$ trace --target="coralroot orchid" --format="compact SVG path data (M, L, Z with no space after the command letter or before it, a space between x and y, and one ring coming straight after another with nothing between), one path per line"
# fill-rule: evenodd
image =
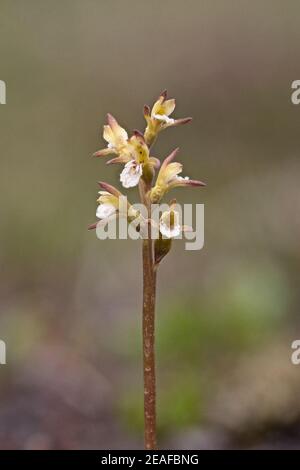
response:
M126 197L112 185L103 182L99 182L100 187L96 217L101 220L89 227L90 229L105 226L111 221L121 217L126 219L129 224L134 223L134 229L143 242L143 360L144 382L144 427L145 449L156 449L156 392L154 339L156 283L156 275L159 264L171 249L172 239L177 237L183 232L190 230L190 227L182 225L179 213L176 209L176 200L171 201L156 222L152 217L152 205L160 202L167 192L176 187L191 186L205 186L203 182L179 176L182 171L182 164L173 161L178 152L177 148L165 159L160 168L160 160L150 155L151 148L157 137L158 133L167 128L191 122L191 118L175 119L170 117L175 108L175 99L167 99L167 93L163 91L151 109L147 106L144 107L144 114L147 124L144 134L136 130L129 139L127 132L112 115L107 114L107 122L103 130L103 137L107 143L107 147L95 153L96 157L114 156L107 164L125 164L120 174L120 180L124 188L139 186L140 201L145 209L145 214L141 213L128 203ZM153 236L153 228L157 228L158 238ZM158 174L154 185L155 173L159 168Z
M147 125L145 132L145 140L148 145L152 145L160 131L169 127L176 126L188 123L193 119L189 117L180 119L169 118L174 110L176 105L175 99L171 99L167 100L167 90L163 91L154 104L151 111L149 106L147 105L144 106L144 115Z
M152 203L158 203L162 198L170 189L181 186L206 186L203 182L194 180L190 180L189 177L184 177L178 176L182 171L183 165L180 163L172 161L177 154L179 149L177 148L165 159L159 171L156 182L155 186L151 190L149 196Z

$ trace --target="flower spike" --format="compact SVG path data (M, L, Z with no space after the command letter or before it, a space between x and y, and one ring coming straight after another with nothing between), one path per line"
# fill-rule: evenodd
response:
M176 199L172 199L166 207L151 205L159 202L172 188L189 186L194 187L206 186L203 182L181 176L183 165L176 160L179 149L174 149L161 163L159 159L150 154L151 147L160 132L165 129L189 123L193 119L189 117L177 119L172 117L176 104L175 98L168 99L166 89L159 96L151 108L145 104L143 110L146 126L144 133L135 129L130 137L127 132L111 114L107 114L107 122L103 127L103 137L107 144L106 148L97 151L93 156L102 157L110 155L107 164L124 164L119 180L126 189L139 185L140 206L131 205L119 190L113 186L103 181L98 182L100 189L97 202L96 216L99 222L89 225L88 230L97 229L97 236L102 239L102 233L104 229L104 239L110 231L111 224L119 220L129 223L128 232L129 238L141 238L143 242L143 352L145 447L148 451L156 449L156 420L155 357L154 352L155 320L156 273L160 263L171 250L174 238L179 238L182 232L192 231L191 227L182 224L182 215ZM119 231L119 236L123 239L123 232ZM119 228L124 228L122 223Z

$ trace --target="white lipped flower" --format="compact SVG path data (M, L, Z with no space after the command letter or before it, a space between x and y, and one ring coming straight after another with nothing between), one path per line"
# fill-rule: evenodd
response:
M102 182L98 182L99 186L103 189L97 193L101 196L97 199L98 205L96 212L97 218L101 220L93 224L89 225L89 230L95 229L98 224L106 225L109 221L119 217L126 218L130 222L140 217L140 222L142 223L143 219L138 211L132 207L128 201L126 196L122 195L116 188L109 184L101 181Z
M155 185L150 192L150 198L152 203L158 203L166 193L172 189L177 187L196 186L205 186L205 183L196 180L192 180L187 176L183 177L178 175L182 172L182 164L178 162L173 162L173 160L177 154L179 149L177 148L164 160L160 168Z
M164 237L168 238L172 238L176 237L181 234L182 228L180 222L180 217L178 212L173 209L171 209L171 210L163 212L163 213L160 218L159 227L160 232Z
M135 160L130 160L130 161L126 163L123 170L120 175L120 180L123 186L123 187L128 188L133 187L138 185L140 178L141 177L143 173L143 169L142 164L138 164Z
M120 180L124 188L130 188L138 185L141 175L150 174L153 172L153 168L159 167L160 162L157 158L149 156L149 149L144 139L144 136L139 131L135 130L133 135L129 139L125 130L119 126L116 120L110 115L108 115L110 126L104 126L104 138L108 141L108 145L106 149L96 152L93 156L105 156L111 153L117 154L117 156L109 160L106 164L115 164L117 163L126 164L120 176Z
M118 155L128 155L128 135L125 129L121 127L115 118L110 114L108 114L107 117L108 124L103 126L103 138L107 143L107 147L98 151L94 153L94 156L99 157L104 157L111 154Z
M97 201L99 204L96 211L96 217L102 220L107 219L112 215L116 213L118 209L118 199L117 195L112 194L107 191L99 191L98 193L100 196Z
M174 119L170 117L174 110L176 105L175 99L167 99L167 94L166 90L162 92L154 104L151 110L148 105L144 105L144 116L146 120L147 124L144 135L146 143L151 146L155 140L159 132L164 129L171 127L180 125L185 124L191 121L191 118Z
M176 104L175 99L166 99L167 95L166 91L164 91L159 97L156 102L155 102L151 111L151 117L158 120L166 123L167 124L173 124L175 121L175 119L169 117L172 112L174 111Z

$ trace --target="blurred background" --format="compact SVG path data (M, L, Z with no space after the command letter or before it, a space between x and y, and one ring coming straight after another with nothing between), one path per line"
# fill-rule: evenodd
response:
M177 101L174 117L193 116L193 124L162 132L153 153L162 158L179 145L185 174L207 182L206 189L179 189L171 194L181 202L205 203L205 248L200 251L184 251L184 242L179 240L161 266L158 279L157 320L158 423L160 447L173 449L254 448L300 448L300 366L291 365L292 341L300 338L299 302L300 246L299 180L300 176L299 145L300 108L291 103L291 82L300 78L298 47L300 39L300 6L298 1L143 1L65 0L43 1L0 0L0 78L7 84L7 104L0 106L1 169L0 174L0 337L7 344L7 365L0 366L0 449L112 449L143 448L141 317L141 243L132 241L100 241L86 228L95 218L98 179L118 185L120 166L106 167L103 160L90 158L92 153L103 147L102 129L107 111L112 113L126 129L144 129L143 103L151 104L165 87ZM130 202L138 200L135 188L128 191Z

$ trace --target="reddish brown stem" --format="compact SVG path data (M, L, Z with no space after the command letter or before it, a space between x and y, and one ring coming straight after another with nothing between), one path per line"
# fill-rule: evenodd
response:
M143 364L144 386L144 437L145 449L149 450L156 449L157 442L156 439L156 384L155 361L155 309L156 287L156 267L154 266L153 247L153 241L151 237L151 225L149 221L151 217L151 204L147 195L152 185L140 179L139 189L141 201L147 208L148 217L147 238L143 240L143 318L142 322L143 338Z
M143 358L144 380L144 424L145 428L144 435L146 449L156 449L156 385L155 362L155 312L156 274L153 265L152 239L143 240Z

